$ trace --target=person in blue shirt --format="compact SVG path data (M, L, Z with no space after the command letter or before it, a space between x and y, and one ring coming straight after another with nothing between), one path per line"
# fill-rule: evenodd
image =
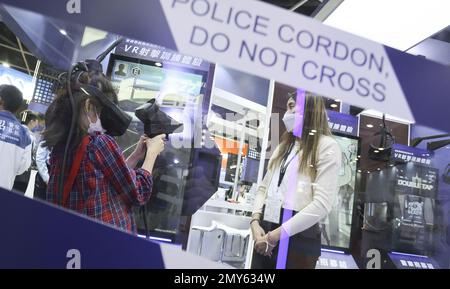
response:
M31 156L32 142L29 134L26 128L22 126L20 121L14 116L21 107L23 102L23 96L19 89L11 85L0 85L0 155L2 156L2 160L0 163L0 187L8 190L12 189L16 176L22 174L29 169L31 162Z
M35 136L32 131L38 124L38 115L31 111L27 110L21 113L20 117L22 121L22 126L27 130L32 142L32 148L31 155L32 163L31 167L35 168L34 162L35 160L35 154L37 147ZM31 174L31 168L30 168L21 175L16 176L13 187L13 190L25 194L30 180Z

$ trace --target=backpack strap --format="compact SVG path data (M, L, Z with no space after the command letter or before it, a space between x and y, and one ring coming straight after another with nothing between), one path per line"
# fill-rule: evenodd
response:
M74 159L68 180L67 181L64 186L63 193L63 206L67 208L68 207L68 203L70 192L73 187L75 179L79 171L81 164L82 161L87 149L87 147L90 141L90 139L89 135L88 135L83 138L83 139L75 154Z

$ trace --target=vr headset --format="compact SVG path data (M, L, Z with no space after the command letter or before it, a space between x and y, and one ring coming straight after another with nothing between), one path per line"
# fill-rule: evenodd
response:
M385 120L385 116L383 113L383 124L379 132L375 133L374 136L380 136L380 140L378 145L370 144L369 151L369 159L377 161L385 161L385 162L390 160L392 147L395 142L395 138L388 130Z
M84 62L80 62L74 65L70 74L70 88L81 91L86 94L94 97L102 106L102 110L100 114L100 119L103 127L106 131L106 133L112 136L120 136L124 134L128 128L133 118L125 112L112 100L108 97L96 86L89 84L80 83L80 77L85 73L95 72L95 73L103 75L103 70L101 62L110 51L120 43L123 39L119 39L114 43L103 53L95 60L85 60ZM68 85L69 73L64 73L59 76L59 80L61 87L67 87Z
M147 136L151 138L165 133L167 137L178 129L184 125L178 122L166 114L167 113L162 112L157 104L155 99L152 99L135 110L135 115L138 119L144 123L144 131Z
M100 119L103 127L106 131L106 133L112 136L121 136L125 133L129 126L132 120L132 117L124 112L121 108L96 87L89 85L80 85L80 90L84 93L88 95L93 96L102 106L102 110L100 114Z

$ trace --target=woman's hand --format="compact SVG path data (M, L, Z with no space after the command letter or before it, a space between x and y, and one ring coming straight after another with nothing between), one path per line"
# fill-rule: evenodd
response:
M140 160L144 158L146 153L147 146L146 144L148 139L149 139L146 135L142 135L144 136L141 136L137 144L135 149L131 155L129 156L135 158L138 160Z
M255 244L254 248L259 254L263 254L264 251L265 253L266 246L264 242L264 237L266 234L264 230L260 225L259 222L254 221L251 225L251 229L253 237Z
M135 145L135 149L126 160L126 163L129 167L134 169L141 160L144 159L146 152L146 143L148 139L147 135L143 135Z
M146 139L147 154L158 155L163 151L165 146L165 142L164 140L166 136L165 134L161 134L151 139Z
M259 222L255 221L251 223L251 229L253 237L254 240L256 241L262 238L266 234L264 230L260 225Z
M270 234L270 232L266 234L255 243L255 249L259 254L270 257L272 256L273 250L276 247L277 243L272 241L269 234Z
M147 149L147 153L143 164L142 169L146 170L151 173L153 172L153 168L157 157L164 149L165 145L165 134L161 134L151 139L147 139L145 142Z

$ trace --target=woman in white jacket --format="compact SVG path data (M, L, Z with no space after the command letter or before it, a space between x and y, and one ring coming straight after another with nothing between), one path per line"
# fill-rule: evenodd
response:
M329 214L338 192L338 177L341 161L341 152L338 144L331 135L323 99L307 93L306 97L303 124L303 129L300 128L300 111L296 111L296 99L292 95L287 102L287 111L283 118L287 131L283 136L269 163L268 170L257 191L251 223L252 234L255 241L255 251L253 255L252 268L259 269L276 267L277 262L283 262L286 268L314 268L320 255L321 237L319 222ZM301 133L301 137L293 136ZM279 246L280 239L283 245Z

